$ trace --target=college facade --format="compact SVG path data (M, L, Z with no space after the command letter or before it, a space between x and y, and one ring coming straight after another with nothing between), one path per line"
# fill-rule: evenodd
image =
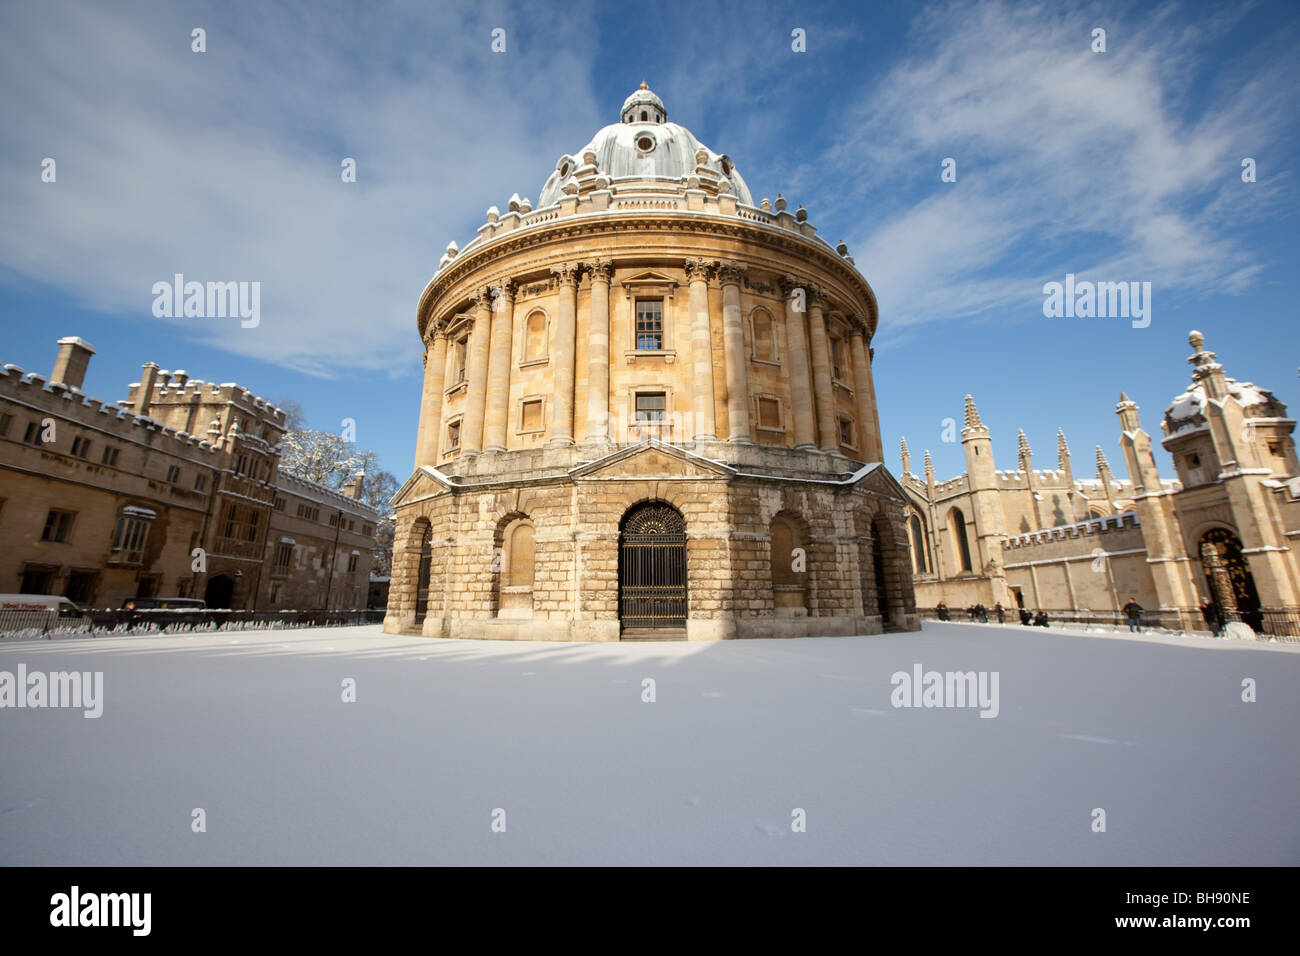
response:
M215 609L358 609L366 606L378 513L362 501L359 476L338 492L279 470L279 442L285 431L285 413L236 383L211 384L146 362L139 382L130 384L127 397L113 405L81 391L94 348L78 337L60 339L58 357L49 379L9 363L0 370L0 591L64 595L81 605L114 609L131 598L198 597Z
M414 473L394 498L396 540L385 630L431 636L605 641L645 636L695 639L873 633L918 627L910 574L902 486L884 469L871 368L877 301L842 244L834 249L783 199L755 203L730 157L712 152L669 118L661 100L643 85L624 103L619 122L604 128L578 154L561 157L543 187L537 208L513 195L505 213L491 207L477 238L462 250L451 243L416 312L426 362Z
M927 451L923 477L912 473L904 439L902 484L908 496L907 528L918 601L929 608L942 601L955 608L979 602L1034 609L1116 611L1131 597L1170 628L1203 629L1202 600L1217 606L1221 619L1243 621L1259 632L1294 635L1300 622L1300 563L1294 547L1300 535L1300 472L1292 433L1296 424L1271 390L1228 377L1198 331L1190 333L1192 382L1164 411L1161 445L1172 455L1177 477L1159 476L1148 434L1141 428L1138 406L1124 394L1116 407L1126 476L1116 476L1100 446L1096 450L1096 477L1076 478L1064 434L1057 433L1057 469L1034 469L1027 436L1020 432L1016 469L1003 471L995 467L990 434L969 395L961 438L968 472L950 480L936 481Z

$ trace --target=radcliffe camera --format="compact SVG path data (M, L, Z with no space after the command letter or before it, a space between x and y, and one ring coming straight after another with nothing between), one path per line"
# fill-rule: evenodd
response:
M57 0L1 5L0 236L0 853L9 926L53 938L383 943L427 926L437 868L461 868L455 902L474 923L527 925L537 893L513 892L511 869L617 867L622 899L669 878L697 916L748 893L799 894L797 867L861 867L874 910L939 933L979 924L1018 943L1054 930L1113 938L1181 928L1239 945L1281 919L1278 868L1300 864L1300 777L1300 474L1293 407L1300 396L1288 263L1295 259L1298 10L1290 4L1026 2L591 4ZM700 883L727 867L728 902Z

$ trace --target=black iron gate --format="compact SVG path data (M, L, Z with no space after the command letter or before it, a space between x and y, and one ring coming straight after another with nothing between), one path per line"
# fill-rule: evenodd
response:
M619 551L619 594L620 618L623 628L683 628L686 620L686 536L683 516L674 508L663 503L649 503L631 511L624 519Z
M427 614L429 587L430 589L432 551L431 546L431 530L426 529L422 537L422 543L418 569L415 615L415 624L419 627L423 622Z

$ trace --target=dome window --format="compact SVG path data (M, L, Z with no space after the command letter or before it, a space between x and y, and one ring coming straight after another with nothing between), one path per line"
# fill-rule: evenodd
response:
M643 122L648 120L648 112L642 109L640 118Z
M643 134L637 138L636 143L637 149L644 153L647 153L653 150L656 144L654 138L648 134Z
M570 171L570 167L567 162L562 164L559 170L559 173L562 178L568 176Z

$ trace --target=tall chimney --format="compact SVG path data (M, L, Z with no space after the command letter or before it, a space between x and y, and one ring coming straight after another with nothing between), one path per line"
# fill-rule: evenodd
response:
M58 340L59 350L55 365L50 379L50 383L60 383L72 388L81 389L84 383L85 376L90 358L96 351L92 345L79 337L69 336Z
M157 380L160 368L156 363L148 362L143 365L139 392L137 393L135 405L135 414L142 416L147 416L151 405L153 389Z
M358 471L353 478L343 485L342 490L343 494L355 500L362 499L365 471Z

